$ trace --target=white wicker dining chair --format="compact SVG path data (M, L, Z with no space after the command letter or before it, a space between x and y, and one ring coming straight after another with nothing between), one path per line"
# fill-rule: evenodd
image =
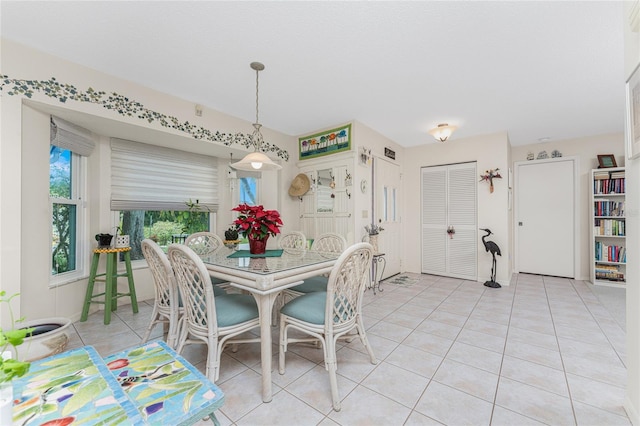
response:
M170 244L168 251L168 257L182 295L185 310L184 319L181 329L176 352L181 353L186 345L193 344L207 344L208 352L205 375L214 383L219 377L220 359L223 350L227 344L260 342L260 338L235 338L238 336L260 326L259 313L255 300L251 295L239 294L227 294L220 296L214 296L213 288L209 274L201 258L191 249L185 245L179 244Z
M224 242L221 237L211 232L204 231L191 234L186 238L184 244L192 249L198 256L205 257L212 254L224 246ZM227 289L229 288L228 281L211 276L211 281L214 286L214 291L217 296L225 294Z
M328 275L319 275L304 280L304 283L290 288L284 291L284 299L285 303L294 298L309 293L319 291L326 291L328 279ZM341 235L334 233L326 233L321 235L312 242L311 251L330 253L342 253L345 249L347 245L345 238Z
M206 256L211 254L224 246L223 240L217 234L206 231L204 232L199 232L191 234L186 238L184 243L200 256Z
M278 240L278 246L285 251L296 251L305 250L307 242L305 235L299 231L288 231L290 232L283 233Z
M150 323L141 341L142 344L146 343L154 326L159 323L163 323L163 329L168 330L166 343L175 350L179 334L180 320L184 311L179 305L179 292L172 268L166 255L159 245L151 239L144 239L141 243L142 252L149 266L152 276L154 284L155 299Z
M367 339L362 317L362 300L372 260L372 246L367 243L357 243L345 250L337 260L330 274L326 292L314 292L296 298L284 305L280 312L280 333L279 374L285 374L285 355L289 344L300 342L314 342L320 340L324 353L325 367L329 373L333 407L337 412L342 408L337 385L337 375L336 342L340 337L349 338L355 336L347 334L353 330L358 334L369 355L372 364L378 363ZM309 335L309 338L300 338L288 337L289 329L294 329Z

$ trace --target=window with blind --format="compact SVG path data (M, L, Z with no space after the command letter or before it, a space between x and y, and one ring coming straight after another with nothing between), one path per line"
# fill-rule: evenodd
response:
M95 147L95 143L89 131L52 115L50 123L50 167L49 174L51 225L51 283L55 284L76 279L84 274L84 260L87 256L81 251L87 246L81 242L86 236L86 207L83 202L85 198L86 164L86 157L90 155Z
M144 238L151 238L162 246L177 242L183 242L187 235L191 233L213 229L215 216L218 206L218 179L217 158L208 156L199 155L178 150L114 138L111 142L111 210L118 212L117 222L121 233L130 236L131 252L132 260L142 259L141 242Z

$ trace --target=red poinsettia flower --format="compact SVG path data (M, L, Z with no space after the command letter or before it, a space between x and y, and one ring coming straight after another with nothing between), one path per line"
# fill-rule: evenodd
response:
M268 235L274 236L280 232L280 228L283 224L278 210L265 210L262 205L256 206L252 206L245 204L241 204L231 210L239 212L238 218L234 222L238 227L238 232L245 237L250 237L253 239L263 239Z

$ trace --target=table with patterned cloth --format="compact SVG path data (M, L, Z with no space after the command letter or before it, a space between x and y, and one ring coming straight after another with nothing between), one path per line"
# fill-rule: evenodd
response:
M190 425L209 415L214 424L219 424L213 412L222 406L224 399L222 391L202 374L163 342L151 342L112 355L103 359L92 346L87 346L65 352L33 362L28 373L22 377L14 380L14 424L26 425L55 424L118 425L125 424L140 425L155 424Z

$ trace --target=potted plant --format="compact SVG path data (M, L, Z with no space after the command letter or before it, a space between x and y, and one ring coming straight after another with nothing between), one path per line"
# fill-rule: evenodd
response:
M368 234L369 239L369 243L372 245L374 253L379 253L378 244L378 234L385 229L381 226L374 223L370 225L366 225L365 228Z
M15 328L16 324L22 322L24 318L14 319L13 312L11 305L11 300L19 295L17 293L6 298L6 291L0 291L0 303L7 303L12 328L8 330L0 327L0 424L12 424L13 400L13 391L11 383L14 378L20 377L26 374L30 367L30 363L26 361L20 361L18 357L17 348L23 343L26 336L33 331L33 328Z
M239 212L238 218L234 222L239 232L249 240L250 249L250 253L255 254L260 254L265 252L267 239L271 236L274 236L280 232L280 228L283 224L278 210L265 210L262 205L254 206L250 206L246 204L241 204L231 210Z
M240 241L239 236L239 234L236 226L235 225L228 228L225 232L225 237L224 242L225 246L231 249L236 249Z

